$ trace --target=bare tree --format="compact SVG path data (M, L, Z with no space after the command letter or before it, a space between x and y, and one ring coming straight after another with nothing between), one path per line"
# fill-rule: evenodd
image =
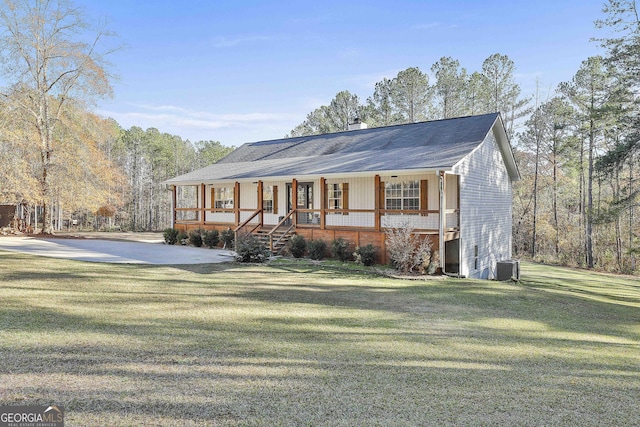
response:
M100 50L103 40L111 34L102 29L92 30L85 20L82 11L65 0L4 0L0 7L0 27L3 32L0 41L0 60L2 64L1 74L12 86L1 94L15 106L20 120L30 127L35 136L30 142L31 149L39 153L39 187L44 219L43 233L49 234L53 232L50 204L53 200L52 183L49 177L56 166L56 152L61 118L70 100L89 101L97 97L110 96L112 92L109 68L105 58L113 49ZM94 34L87 39L89 33Z

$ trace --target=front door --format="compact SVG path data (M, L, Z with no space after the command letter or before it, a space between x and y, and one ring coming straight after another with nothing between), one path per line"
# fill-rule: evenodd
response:
M313 210L313 182L302 183L302 182L297 184L297 194L295 198L295 202L296 204L295 209L300 210ZM318 216L314 215L314 212L308 212L304 211L302 212L298 212L297 220L298 224L318 224ZM288 194L287 202L289 211L292 211L292 202L294 199L292 192L293 192L291 184L287 184Z

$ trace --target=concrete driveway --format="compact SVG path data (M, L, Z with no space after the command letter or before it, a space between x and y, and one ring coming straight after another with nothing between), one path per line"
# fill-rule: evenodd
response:
M93 239L38 238L18 236L0 236L0 251L9 251L26 253L41 256L96 262L143 264L164 264L168 265L217 263L235 260L232 252L228 250L175 246L158 243Z

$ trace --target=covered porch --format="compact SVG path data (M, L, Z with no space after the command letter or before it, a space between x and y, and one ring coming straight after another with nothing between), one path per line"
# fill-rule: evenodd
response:
M445 243L459 239L460 227L459 207L460 203L459 177L441 170L428 173L371 175L367 176L315 177L304 177L285 179L242 180L178 185L171 186L172 194L174 228L187 231L193 229L228 229L268 235L271 250L276 252L285 234L297 233L308 239L322 239L328 241L342 237L357 246L371 244L378 249L379 263L386 263L385 229L410 225L416 233L430 237L435 248L441 254L445 253ZM441 260L441 270L455 273L454 261L459 254L446 254ZM449 266L445 270L445 257Z

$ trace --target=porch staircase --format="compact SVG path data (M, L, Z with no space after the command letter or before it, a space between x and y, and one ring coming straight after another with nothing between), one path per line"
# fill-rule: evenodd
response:
M253 232L253 233L260 241L264 243L267 248L271 248L272 255L277 255L281 253L287 245L290 239L295 233L291 231L290 227L279 227L273 230L269 229L260 229Z
M290 211L286 216L282 217L278 224L271 228L265 228L262 223L262 218L259 224L248 230L249 223L257 217L262 214L262 209L258 209L234 230L237 238L240 231L243 230L255 236L271 251L272 255L277 255L281 253L295 233L295 228L292 224L291 217L297 212L295 210Z

